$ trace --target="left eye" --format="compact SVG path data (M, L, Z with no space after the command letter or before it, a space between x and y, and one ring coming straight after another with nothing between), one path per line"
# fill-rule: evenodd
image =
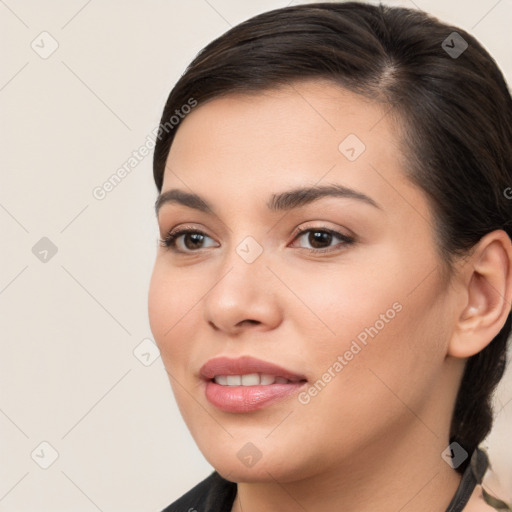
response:
M298 245L302 248L305 248L312 251L325 251L325 249L331 249L340 244L348 245L354 242L352 238L332 230L324 228L312 228L310 229L303 230L296 236L295 240L303 241L306 245ZM338 244L333 246L332 243L338 241Z

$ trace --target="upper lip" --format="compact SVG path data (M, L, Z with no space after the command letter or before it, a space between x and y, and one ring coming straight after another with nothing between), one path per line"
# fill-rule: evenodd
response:
M244 356L237 358L219 357L208 360L200 369L200 376L206 380L210 380L219 375L244 375L254 373L266 374L285 378L291 381L296 381L307 380L304 375L295 373L279 366L275 364L248 356Z

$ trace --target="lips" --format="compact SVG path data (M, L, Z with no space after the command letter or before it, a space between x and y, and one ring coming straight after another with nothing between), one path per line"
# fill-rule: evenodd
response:
M296 373L274 364L247 356L234 359L223 357L212 359L202 366L199 373L202 379L206 381L205 395L208 401L217 408L225 412L248 412L261 409L281 400L298 391L307 381L304 375Z

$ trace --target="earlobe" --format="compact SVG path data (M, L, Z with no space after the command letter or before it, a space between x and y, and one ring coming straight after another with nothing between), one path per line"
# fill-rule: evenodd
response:
M465 262L460 276L464 284L460 292L464 294L463 305L458 316L448 350L448 355L460 358L469 358L484 349L500 331L511 311L512 289L512 245L510 239L504 230L496 230L484 236L476 246L469 260Z

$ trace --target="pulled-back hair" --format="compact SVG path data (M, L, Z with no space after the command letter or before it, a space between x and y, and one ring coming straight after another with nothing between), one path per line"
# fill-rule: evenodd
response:
M409 178L426 193L434 214L437 246L448 278L453 270L454 257L466 255L483 236L492 230L503 229L512 237L512 100L503 76L493 59L474 37L459 28L445 24L423 12L402 8L348 2L307 4L270 11L243 22L209 44L199 53L173 88L164 109L154 154L154 177L157 188L161 191L165 165L174 136L179 126L169 123L176 110L190 103L191 98L200 105L210 99L237 92L258 92L306 79L325 79L389 107L389 111L399 122L402 151ZM492 426L492 395L505 370L507 342L512 321L509 313L503 328L486 348L468 359L458 393L451 422L450 441L456 441L470 453L484 440ZM468 464L468 458L457 470L462 473Z

